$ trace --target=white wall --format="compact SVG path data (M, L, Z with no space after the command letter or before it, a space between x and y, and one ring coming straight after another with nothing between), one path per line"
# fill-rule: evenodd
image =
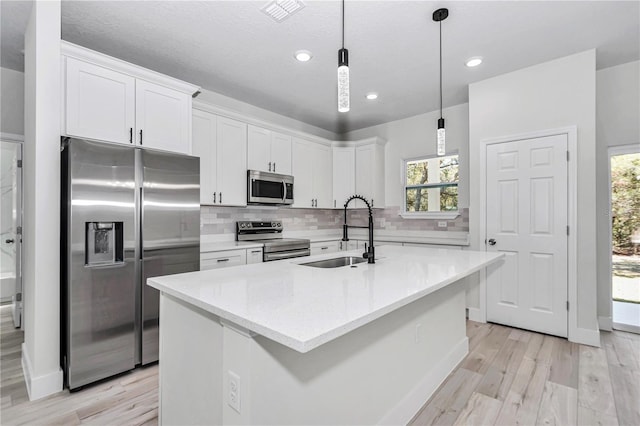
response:
M8 133L20 135L24 135L24 73L5 68L0 68L0 131L4 133Z
M472 84L469 88L470 172L470 206L479 206L479 179L480 142L485 139L577 125L578 133L577 163L578 183L577 205L578 217L577 231L578 245L577 259L578 267L577 280L578 284L577 311L578 327L591 331L597 331L596 272L596 216L595 212L596 198L594 189L596 185L595 161L596 89L595 49L537 65ZM481 248L478 208L470 210L471 247Z
M640 61L637 61L597 71L596 90L597 97L596 180L597 241L598 295L598 316L611 319L611 303L609 233L609 221L608 154L607 149L612 146L632 144L640 144Z
M381 137L387 140L385 148L385 200L387 206L402 206L402 178L402 160L405 159L436 154L436 138L437 120L441 115L439 110L399 120L350 132L342 135L342 139L353 141L375 136ZM469 137L468 129L469 117L468 104L463 104L443 109L443 116L446 121L446 132L447 152L458 151L460 155L459 207L463 208L469 206L469 177L468 173L469 147L468 143Z
M60 54L61 6L59 1L37 2L33 5L25 36L25 134L23 172L24 176L24 224L23 245L24 320L25 340L22 353L22 364L30 399L37 399L62 390L62 373L59 362L60 338L60 284L59 280L60 266L59 240L60 236L60 101Z
M221 107L247 116L253 118L266 121L272 124L307 133L331 140L336 140L336 134L332 132L270 111L223 95L203 88L202 93L196 99L203 102Z

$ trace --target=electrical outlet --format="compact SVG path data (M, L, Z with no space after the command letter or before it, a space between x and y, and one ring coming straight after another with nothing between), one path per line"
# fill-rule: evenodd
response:
M228 405L240 414L241 401L240 386L241 382L239 376L233 372L229 370L228 373L228 392L229 390L228 399Z
M420 341L420 332L421 324L416 324L415 331L415 342L417 345Z
M438 227L445 228L447 227L447 222L445 221L438 221Z

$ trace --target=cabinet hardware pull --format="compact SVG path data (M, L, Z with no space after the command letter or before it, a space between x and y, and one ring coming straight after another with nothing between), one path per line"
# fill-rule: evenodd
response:
M312 199L311 202L311 207L314 207L314 199Z
M218 193L214 192L213 197L213 202L215 205L216 201L216 194Z
M220 192L219 198L219 202L222 203L222 192Z
M268 165L268 169L271 173L271 162L269 162Z
M336 201L334 198L334 208L336 208Z
M326 250L329 248L325 246L326 247L321 247L321 250Z
M251 251L251 253L256 253L254 254L261 253L262 250L255 250Z
M273 162L273 172L276 172L276 164L277 163Z
M144 144L143 143L143 131L141 128L139 132L140 136L140 145Z
M224 258L226 259L217 259L217 262L226 262L230 260L229 258Z
M371 203L371 207L375 206L374 205L374 200L372 197Z
M131 126L130 131L130 143L133 143L133 129Z

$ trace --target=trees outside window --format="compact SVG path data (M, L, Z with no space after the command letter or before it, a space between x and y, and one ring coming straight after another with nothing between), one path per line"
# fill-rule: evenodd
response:
M441 157L428 157L405 161L405 212L456 212L458 208L458 193L459 173L458 154Z

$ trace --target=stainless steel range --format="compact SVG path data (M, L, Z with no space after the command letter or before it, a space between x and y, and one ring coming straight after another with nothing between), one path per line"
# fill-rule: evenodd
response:
M310 240L306 239L300 239L282 238L283 227L281 221L238 221L236 224L236 241L251 241L263 243L263 262L292 258L306 256L310 256Z

